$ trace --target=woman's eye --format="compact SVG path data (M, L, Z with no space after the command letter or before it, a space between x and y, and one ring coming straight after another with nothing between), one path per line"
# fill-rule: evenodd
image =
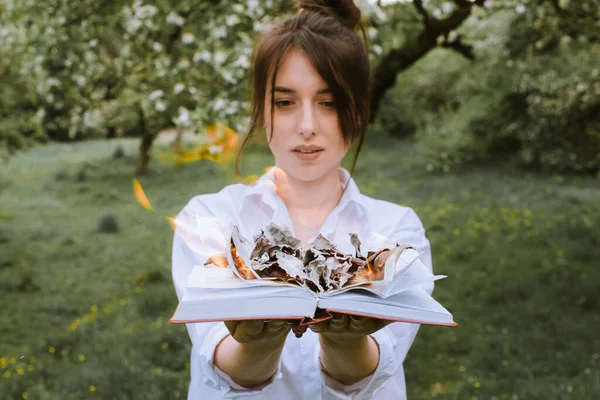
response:
M290 105L291 105L292 102L288 100L279 100L281 101L276 101L275 104L276 106L281 108L282 107L286 107Z
M323 102L322 104L329 108L335 108L335 102L331 101L325 101L327 102Z

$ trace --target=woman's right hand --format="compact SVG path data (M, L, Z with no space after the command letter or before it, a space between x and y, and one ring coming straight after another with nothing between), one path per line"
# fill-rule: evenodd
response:
M296 323L284 320L274 320L270 321L256 320L241 320L239 321L224 321L225 325L229 331L232 338L239 343L247 345L253 348L258 348L266 350L281 348L285 342L287 335Z

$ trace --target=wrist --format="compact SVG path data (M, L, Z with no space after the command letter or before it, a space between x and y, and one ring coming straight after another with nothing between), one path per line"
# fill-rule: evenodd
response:
M371 340L374 340L367 335L351 338L342 338L334 336L330 336L326 334L320 334L319 337L321 347L326 350L336 351L340 351L355 350L360 351L365 348L369 346Z
M346 339L341 342L321 335L320 339L321 345L320 359L322 372L343 384L350 385L374 373L379 362L379 347L375 339L368 335L350 340Z
M283 349L285 344L285 340L283 341L264 342L258 343L241 343L234 340L236 339L231 338L234 342L239 351L246 355L254 357L255 356L259 356L265 359L275 357L279 357Z

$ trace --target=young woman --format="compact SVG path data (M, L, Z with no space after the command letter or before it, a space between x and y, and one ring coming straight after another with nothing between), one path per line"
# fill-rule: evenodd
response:
M177 216L172 259L174 284L180 300L193 265L202 265L211 256L225 251L233 223L249 241L271 222L289 228L305 245L320 233L346 253L354 252L348 233L357 233L364 247L373 250L407 243L425 252L424 262L431 270L431 254L421 221L411 208L362 195L348 171L341 167L341 161L356 140L360 149L367 126L369 106L370 67L365 44L355 32L362 14L353 1L300 1L300 13L268 31L259 38L253 60L251 79L253 114L242 150L256 129L264 129L276 164L253 185L235 184L227 186L217 193L195 196ZM284 321L235 321L187 324L192 346L189 398L202 400L250 397L264 399L405 399L406 389L402 363L420 325L335 315L333 319L303 329ZM426 288L431 294L433 286Z

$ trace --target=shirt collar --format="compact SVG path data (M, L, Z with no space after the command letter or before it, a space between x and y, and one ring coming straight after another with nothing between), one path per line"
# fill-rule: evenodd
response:
M274 212L277 208L277 197L274 176L275 168L270 168L267 172L260 177L255 184L249 187L245 192L237 212L242 212L249 202L257 200L261 201L266 205ZM364 204L363 204L360 191L355 181L344 167L338 167L338 174L340 183L345 190L338 205L340 211L353 204L360 216L366 215L366 209Z

